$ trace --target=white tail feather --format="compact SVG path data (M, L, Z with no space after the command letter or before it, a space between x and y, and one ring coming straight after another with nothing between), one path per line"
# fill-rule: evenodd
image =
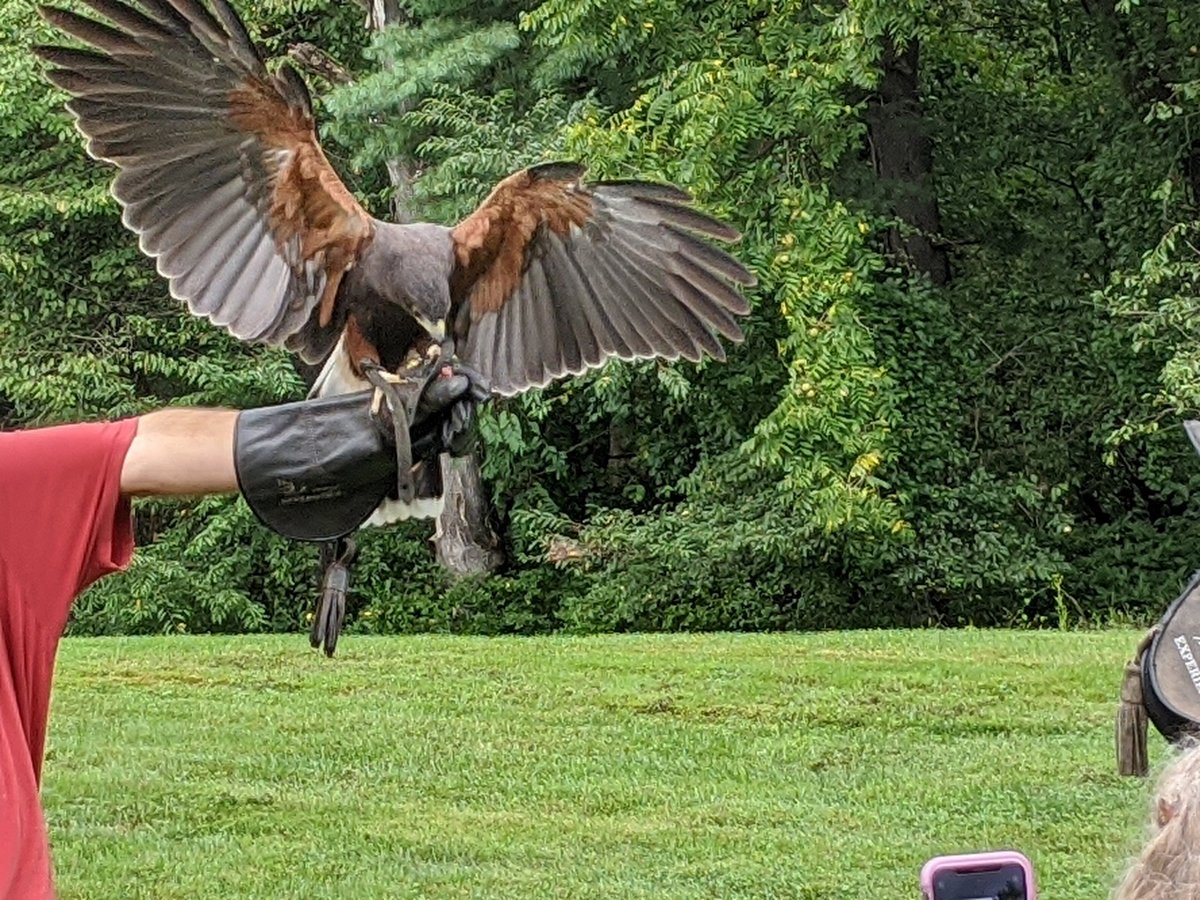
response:
M351 367L348 355L344 349L344 335L338 341L309 392L309 398L332 396L367 390L372 386L368 381L355 374Z
M398 500L385 499L361 527L378 527L410 519L435 519L439 517L444 508L444 497L417 498L410 504L403 503Z

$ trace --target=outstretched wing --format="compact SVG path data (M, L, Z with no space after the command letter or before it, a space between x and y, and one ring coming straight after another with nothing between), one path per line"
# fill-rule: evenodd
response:
M748 303L731 284L752 285L755 278L734 258L697 238L696 234L728 241L739 238L732 228L687 206L690 196L674 187L642 182L602 182L585 187L582 166L555 162L518 172L502 181L478 209L451 231L455 256L451 285L453 329L459 356L489 378L496 393L508 395L601 365L608 358L725 358L718 334L737 342L743 336L735 317L749 312Z
M309 329L297 335L311 316L319 325L329 325L340 279L371 242L373 221L335 174L317 142L309 95L300 77L286 65L271 77L245 29L226 0L82 0L110 25L61 9L41 7L43 17L92 48L39 47L36 52L52 64L47 77L73 96L68 105L85 137L89 154L119 167L112 191L124 208L123 222L140 236L141 250L154 258L174 297L186 301L188 308L244 340L293 346L310 359L319 358L336 336L332 329Z

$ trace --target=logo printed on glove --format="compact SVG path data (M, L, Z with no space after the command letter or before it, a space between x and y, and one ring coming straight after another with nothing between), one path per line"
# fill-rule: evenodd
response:
M1191 649L1186 635L1180 635L1173 640L1194 687L1200 694L1200 667Z
M341 486L335 483L323 485L314 485L298 484L290 479L276 479L276 485L278 493L278 501L281 506L290 506L322 501L336 500L346 495Z

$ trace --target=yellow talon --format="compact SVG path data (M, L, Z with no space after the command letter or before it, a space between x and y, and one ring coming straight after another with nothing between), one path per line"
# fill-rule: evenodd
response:
M371 406L371 415L378 415L385 399L383 392L380 388L376 387L374 391ZM406 383L407 379L397 374L384 370L380 370L378 374L384 380L396 384Z

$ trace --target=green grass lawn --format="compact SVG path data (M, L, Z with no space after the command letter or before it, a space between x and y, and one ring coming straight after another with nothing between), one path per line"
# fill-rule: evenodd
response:
M1106 898L1127 856L1137 850L1149 785L1115 775L1113 720L1121 666L1139 638L1133 631L1076 634L930 631L796 635L636 636L516 639L346 637L332 662L309 650L305 636L65 640L60 654L44 791L62 898L637 897L915 898L918 867L932 854L1012 846L1031 855L1048 900ZM1151 756L1163 759L1164 743L1152 734Z

